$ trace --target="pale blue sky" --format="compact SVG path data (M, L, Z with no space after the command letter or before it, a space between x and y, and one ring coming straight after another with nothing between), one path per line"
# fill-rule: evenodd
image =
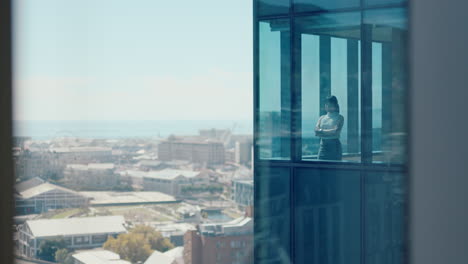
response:
M216 0L182 0L178 1L140 0L15 0L15 51L14 55L15 71L15 95L14 119L21 120L165 120L182 119L189 120L206 119L243 120L252 118L252 17L251 0L222 1Z

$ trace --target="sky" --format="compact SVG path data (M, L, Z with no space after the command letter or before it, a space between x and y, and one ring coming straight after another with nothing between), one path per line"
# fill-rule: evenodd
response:
M221 1L217 0L174 0L168 1L151 0L14 0L14 120L252 120L252 0Z

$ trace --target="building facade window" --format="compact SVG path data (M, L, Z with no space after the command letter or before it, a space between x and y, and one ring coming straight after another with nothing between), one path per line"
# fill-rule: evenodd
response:
M254 151L255 263L403 263L407 253L405 238L407 178L407 104L407 2L400 0L329 1L313 0L292 0L288 6L268 13L266 1L256 0L254 21L255 147Z
M259 28L259 66L258 113L260 125L259 137L257 141L259 153L261 159L283 159L288 160L290 157L290 124L291 118L290 53L290 24L289 20L283 19L273 19L275 20L259 21Z

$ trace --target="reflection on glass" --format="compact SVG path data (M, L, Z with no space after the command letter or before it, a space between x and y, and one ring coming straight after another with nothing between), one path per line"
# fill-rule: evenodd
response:
M259 24L259 98L259 106L257 110L259 121L259 139L257 143L259 147L259 154L261 159L288 159L290 155L290 109L291 105L290 88L290 40L289 21L281 19L280 20L262 21Z
M359 172L312 169L299 169L295 178L294 190L295 216L295 254L297 263L328 263L339 264L343 263L354 264L360 263L361 236L360 225L361 218L360 213L360 181Z
M289 12L290 0L258 0L258 14L259 16L268 15L275 15L286 14Z
M371 27L372 51L372 139L373 162L398 163L404 163L406 158L406 149L405 149L407 134L405 112L406 114L407 82L407 58L406 54L407 46L407 16L406 9L401 9L387 9L368 11L364 12L364 25Z
M326 99L325 106L326 114L321 116L317 122L315 129L315 135L320 138L320 146L318 154L318 159L325 160L342 160L342 148L340 138L341 131L343 127L344 118L339 112L339 107L338 100L335 96L331 96Z
M336 0L332 1L328 0L294 0L294 12L311 11L324 11L338 9L346 8L359 7L360 3L360 0Z
M365 0L365 5L368 6L386 5L393 4L400 4L405 3L408 1L406 0Z
M360 161L360 94L359 90L360 84L360 13L341 13L339 14L329 14L299 18L296 21L296 36L298 43L296 53L300 55L300 60L296 60L296 70L300 72L302 97L302 153L303 159L312 159ZM326 129L338 129L335 135L328 136L329 141L325 142L326 137L316 133L317 126L326 121L333 120ZM331 94L335 96L339 104L339 114L331 113L332 117L326 112L327 99ZM319 150L327 145L335 154L331 156L323 155L319 158Z
M256 179L255 200L255 217L259 221L255 220L255 246L256 256L255 263L290 263L289 243L290 231L290 204L289 169L279 168L257 167L255 175Z
M377 173L368 173L365 177L365 211L366 225L365 234L366 244L365 253L366 263L403 263L406 258L407 250L405 240L405 225L407 218L405 214L406 200L406 189L403 174L386 172Z
M295 263L330 264L386 263L399 264L406 260L405 228L406 222L405 173L401 164L405 164L406 126L406 41L407 37L406 10L401 8L376 9L359 12L319 12L323 9L337 9L360 5L352 1L315 1L295 0L294 11L315 10L314 15L292 13L294 23L290 40L287 20L269 21L260 26L259 77L259 129L257 133L257 161L255 194L256 230L255 263L291 263L291 256ZM297 149L302 162L295 162L296 155L291 155L292 162L288 162L290 142L296 151L296 142L301 142ZM276 113L276 122L267 122L266 113ZM338 164L323 161L360 162L359 167L354 164ZM288 57L289 41L293 44L292 57ZM378 163L388 163L391 173ZM290 128L295 138L288 137ZM294 80L289 78L290 67ZM294 85L291 92L289 81ZM290 120L290 111L295 115ZM280 162L272 161L281 158Z

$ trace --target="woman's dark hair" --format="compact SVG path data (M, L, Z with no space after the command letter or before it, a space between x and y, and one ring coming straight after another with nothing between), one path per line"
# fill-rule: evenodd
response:
M340 112L340 109L338 101L336 97L334 96L330 96L326 98L326 104L331 105L332 105L336 108L338 113Z

